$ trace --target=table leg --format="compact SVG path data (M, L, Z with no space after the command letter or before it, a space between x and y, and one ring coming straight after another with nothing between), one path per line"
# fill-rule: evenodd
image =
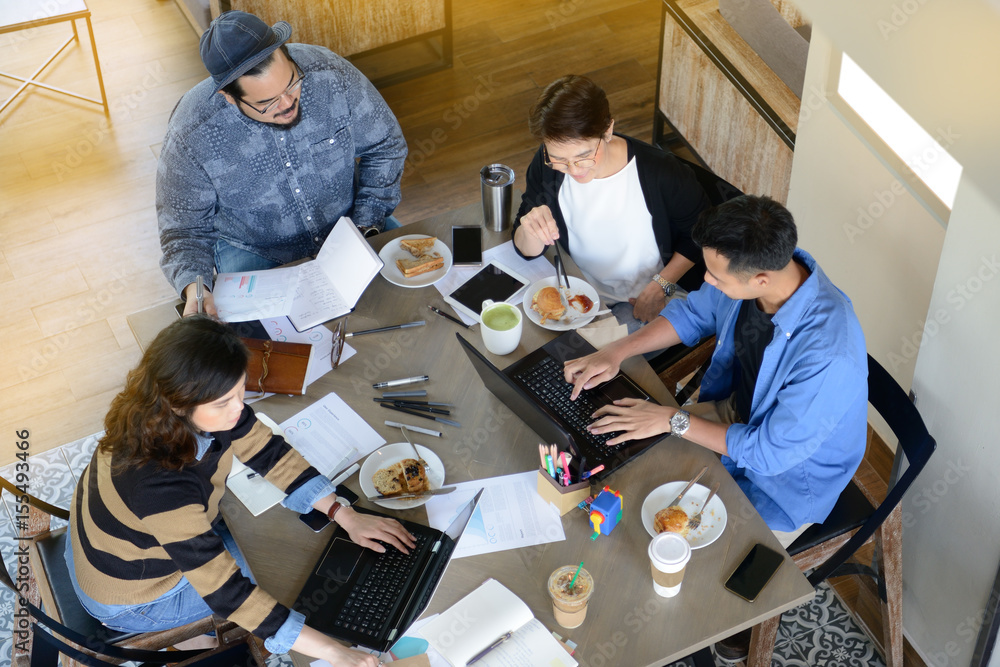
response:
M780 614L753 626L747 662L747 667L770 667L777 633L781 618Z
M109 109L98 53L94 36L90 13L85 18L89 34L95 65L96 72L100 90L102 103L105 115L110 118ZM73 23L74 35L76 32L76 25L74 20Z

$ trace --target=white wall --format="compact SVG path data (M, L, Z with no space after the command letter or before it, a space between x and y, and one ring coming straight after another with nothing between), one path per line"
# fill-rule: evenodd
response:
M823 267L841 284L865 283L870 293L862 295L846 287L857 304L870 344L892 346L891 321L900 298L899 282L874 280L894 272L912 278L923 269L934 276L929 302L923 278L907 298L910 319L927 300L926 312L937 323L922 335L912 378L918 408L938 442L938 450L904 501L904 632L931 666L968 665L1000 557L1000 272L1000 132L1000 89L994 69L1000 61L1000 2L984 0L796 0L820 34L845 51L931 134L950 128L955 140L948 148L965 170L936 266L925 256L916 268L909 252L893 252L893 241L909 243L895 211L910 211L912 202L900 201L889 210L887 219L858 240L864 250L822 249ZM821 210L826 221L855 217L858 198L869 198L877 182L851 188L851 173L872 174L872 156L859 151L822 111L801 129L793 167L791 207L805 227L803 245L834 243L833 222L818 224L809 218ZM832 177L843 190L825 197L817 184ZM857 252L884 258L883 266L859 263ZM815 148L836 148L824 166ZM804 102L808 101L811 59Z
M825 88L829 60L840 56L819 26L814 26L795 150L788 204L799 225L801 247L811 252L834 282L851 298L864 330L869 351L905 389L909 389L945 232L939 223L837 114L826 99Z
M937 452L904 500L904 517L909 517L913 527L904 529L905 628L933 665L968 665L1000 555L1000 460L998 444L1000 429L1000 350L1000 210L975 186L964 180L956 199L930 306L947 314L948 321L922 342L913 384L918 408L939 445Z

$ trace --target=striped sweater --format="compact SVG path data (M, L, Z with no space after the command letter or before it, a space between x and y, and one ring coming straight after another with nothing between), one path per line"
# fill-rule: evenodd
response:
M273 636L288 617L289 610L247 579L211 527L219 517L218 508L232 464L232 454L287 494L320 474L283 439L275 436L247 405L233 430L213 434L214 440L202 459L177 471L166 470L154 463L111 474L112 457L97 450L81 476L74 494L71 518L73 554L78 582L87 595L104 604L144 604L159 598L185 576L213 611L262 638Z

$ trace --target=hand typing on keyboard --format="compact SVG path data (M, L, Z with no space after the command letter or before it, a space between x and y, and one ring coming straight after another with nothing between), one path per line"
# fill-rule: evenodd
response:
M335 514L336 522L344 528L353 542L359 545L383 554L386 550L385 544L391 545L406 555L416 544L415 538L398 522L392 519L355 512L352 508L346 507Z
M567 382L573 384L573 388L570 399L575 401L582 391L591 389L598 385L615 377L618 373L621 362L627 357L620 354L615 345L611 344L598 352L576 359L564 362L564 377Z
M677 409L634 398L625 398L600 408L593 414L599 418L587 428L591 433L600 434L615 432L623 432L607 441L607 445L616 445L631 440L654 436L670 432L670 419Z

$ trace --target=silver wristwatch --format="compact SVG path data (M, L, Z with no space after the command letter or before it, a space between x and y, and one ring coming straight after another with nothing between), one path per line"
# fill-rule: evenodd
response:
M671 435L684 436L689 429L690 425L690 413L683 410L678 410L670 419Z
M662 288L665 298L669 298L673 296L677 289L677 285L668 281L657 273L650 279L658 284Z

